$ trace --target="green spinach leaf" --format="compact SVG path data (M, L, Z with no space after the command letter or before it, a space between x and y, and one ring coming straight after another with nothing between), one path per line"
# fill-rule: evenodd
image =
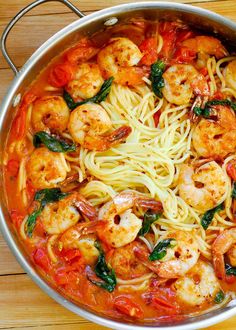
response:
M225 296L224 292L221 290L216 294L216 295L214 299L214 302L218 304L222 302L224 300Z
M210 116L210 109L208 108L203 108L203 109L199 107L194 107L193 110L194 114L198 116L202 116L206 118L209 118Z
M165 69L165 63L160 60L158 60L158 61L151 65L151 69L150 78L152 85L152 89L155 94L156 95L161 98L162 98L162 91L161 91L165 84L164 85L163 73Z
M36 224L37 217L39 216L46 204L58 201L67 196L68 194L69 193L64 193L58 188L53 188L49 189L44 189L37 191L34 197L34 200L39 202L39 207L30 214L27 219L26 224L26 231L28 236L31 237L35 226Z
M142 227L139 232L138 234L139 236L143 236L149 232L151 225L151 224L155 222L160 218L161 214L162 213L154 213L150 210L148 210L144 215L144 219L142 223Z
M201 223L202 227L206 230L209 226L211 223L216 212L221 211L219 210L223 210L223 203L221 203L221 204L210 210L209 210L206 212L205 213L201 219Z
M167 248L173 248L176 244L176 240L173 238L168 238L163 240L158 243L152 252L149 256L149 260L152 261L159 260L166 256L167 250Z
M105 80L100 90L95 96L84 100L79 102L75 102L68 92L64 90L63 95L63 97L69 108L69 109L73 110L78 106L89 102L94 103L99 103L105 100L107 96L110 92L112 83L114 79L114 77L110 77L109 79Z
M226 264L225 266L226 274L228 275L232 275L236 276L236 267L232 267L230 264Z
M40 147L41 143L43 143L50 151L57 152L63 152L63 153L67 152L71 152L76 150L76 145L74 144L69 144L62 140L60 140L43 131L40 131L35 134L33 139L33 143L36 148Z
M100 244L97 240L95 243L95 247L98 249L99 253L98 261L97 262L94 270L96 275L104 281L96 281L93 279L89 277L88 278L92 283L108 291L108 292L112 292L115 288L116 284L116 276L114 270L108 266L106 262L104 253Z
M211 107L215 105L223 105L230 106L235 112L236 110L236 102L233 102L227 99L222 100L216 99L217 100L213 100L206 102L206 103L204 108L198 107L194 107L193 110L194 114L198 116L202 116L206 118L209 118L211 115Z

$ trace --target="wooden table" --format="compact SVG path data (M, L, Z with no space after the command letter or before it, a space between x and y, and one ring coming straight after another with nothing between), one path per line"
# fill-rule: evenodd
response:
M106 328L96 325L72 313L59 305L38 288L18 264L0 234L0 329L25 329L64 330L66 329L101 330ZM8 49L17 66L21 67L38 46L56 32L66 25L78 18L60 3L48 3L37 8L24 17L11 33L8 42ZM210 0L179 0L179 2L187 3L214 11L236 21L236 0L220 0L216 1ZM0 0L0 35L3 29L12 17L22 8L32 1L29 0ZM128 2L130 0L72 0L72 2L86 14L106 7ZM13 74L1 54L0 56L0 102L7 90L13 78ZM221 324L208 328L208 330L216 330L222 327L226 330L232 330L236 329L236 316Z

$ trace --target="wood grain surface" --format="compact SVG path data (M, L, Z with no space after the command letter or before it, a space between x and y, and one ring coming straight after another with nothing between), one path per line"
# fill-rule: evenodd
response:
M101 330L106 328L94 324L72 313L61 306L54 301L38 288L19 265L0 234L0 329L16 329L21 330L25 329L64 330L73 330L77 329L90 330ZM13 29L8 40L8 49L14 61L18 67L22 66L36 48L61 28L77 19L76 15L70 12L68 8L57 2L49 2L33 10L24 17ZM224 16L236 21L236 0L221 0L217 1L207 0L187 0L183 1L179 0L178 2L186 3L211 10ZM28 0L0 0L0 35L8 22L18 11L31 2ZM72 0L72 3L85 13L88 14L94 11L118 4L137 1L119 0ZM0 56L0 102L9 87L14 76L1 54ZM207 330L218 330L222 328L225 330L236 330L236 316L218 325L212 326Z

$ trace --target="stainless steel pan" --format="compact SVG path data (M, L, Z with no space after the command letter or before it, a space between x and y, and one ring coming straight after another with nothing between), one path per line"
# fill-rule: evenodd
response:
M181 19L192 25L203 29L208 32L219 34L224 40L228 40L231 46L236 46L236 24L225 18L209 11L187 5L167 2L147 2L127 4L105 9L86 16L78 9L67 0L55 0L64 4L77 14L80 18L57 33L47 41L36 51L19 71L18 70L9 56L6 47L6 42L7 36L14 24L27 12L33 8L41 4L53 0L38 0L25 8L15 16L6 28L2 36L1 43L2 53L12 69L15 73L15 77L4 99L0 109L0 145L1 161L3 158L3 152L7 136L14 113L13 109L19 101L26 88L37 75L54 56L77 41L84 35L90 35L97 31L102 30L105 25L113 24L117 22L121 22L127 18L142 17L152 20L160 18L163 19ZM198 316L187 318L183 321L179 321L174 323L162 323L153 325L147 324L142 325L138 324L131 324L115 321L104 316L96 314L89 310L85 307L77 304L61 295L55 288L39 275L30 261L21 243L17 238L12 227L7 208L5 195L2 183L0 186L0 228L5 239L18 261L24 269L37 284L51 297L59 303L75 313L94 322L108 327L113 329L146 330L151 328L155 329L176 330L199 329L222 321L236 313L236 302L231 301L229 305L223 308ZM1 171L0 183L3 180Z

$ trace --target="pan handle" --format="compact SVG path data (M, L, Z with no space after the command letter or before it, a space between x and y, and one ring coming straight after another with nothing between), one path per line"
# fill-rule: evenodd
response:
M4 57L13 71L15 75L17 75L19 71L11 59L7 51L6 44L7 37L9 33L13 27L21 17L23 17L27 12L41 4L54 1L60 2L67 6L69 8L76 14L81 18L85 16L82 12L69 1L67 0L37 0L32 3L28 5L19 12L9 23L6 27L1 37L1 47L2 53Z

